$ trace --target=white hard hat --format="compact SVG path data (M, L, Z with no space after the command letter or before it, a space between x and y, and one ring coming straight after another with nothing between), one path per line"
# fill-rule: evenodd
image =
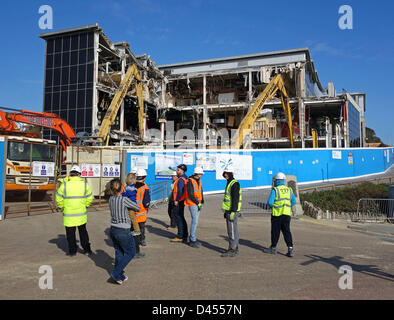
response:
M131 173L136 174L138 169L137 167L133 167L130 172Z
M234 169L233 166L229 165L227 166L223 169L223 172L232 173L234 173Z
M79 173L80 175L82 172L82 171L80 167L76 165L72 167L70 171L71 173L71 171L75 171Z
M286 180L286 177L284 173L280 172L276 174L275 179L278 180Z
M204 172L202 168L200 167L195 167L194 170L194 174L204 174Z
M138 168L136 173L137 177L143 177L147 176L147 174L145 170L146 169Z

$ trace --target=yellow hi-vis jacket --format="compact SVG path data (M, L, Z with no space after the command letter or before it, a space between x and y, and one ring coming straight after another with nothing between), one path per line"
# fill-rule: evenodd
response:
M79 226L85 224L87 221L87 207L89 207L93 200L92 190L86 181L79 177L69 177L68 180L61 184L56 194L56 202L58 207L62 210L63 214L63 223L65 227Z
M291 188L284 185L281 185L277 187L274 187L276 194L275 199L272 210L272 215L275 216L287 215L291 216L291 202L292 190Z
M230 211L232 206L232 202L231 189L233 185L237 182L239 182L234 179L226 186L225 190L224 199L222 203L222 209L226 211ZM238 212L241 210L242 200L242 191L240 187L239 192L239 197L238 206L236 211Z

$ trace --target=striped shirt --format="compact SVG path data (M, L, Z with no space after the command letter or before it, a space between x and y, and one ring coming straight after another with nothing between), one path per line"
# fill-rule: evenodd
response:
M111 196L109 200L109 204L111 216L111 225L120 228L131 228L131 222L129 217L128 210L131 209L135 211L139 211L140 209L136 203L125 197L119 196Z

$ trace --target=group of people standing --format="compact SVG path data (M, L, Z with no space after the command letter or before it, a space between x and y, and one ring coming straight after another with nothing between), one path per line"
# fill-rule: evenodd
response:
M123 270L133 258L142 258L146 255L140 252L140 246L146 246L145 231L145 225L151 199L150 190L145 183L147 175L146 170L134 168L126 177L126 183L122 184L119 178L111 179L109 205L111 217L110 237L115 249L115 266L110 275L116 283L121 284L128 279ZM196 232L200 213L204 204L204 198L201 178L204 173L202 168L196 167L192 175L188 178L186 174L188 167L184 164L180 164L172 174L171 190L168 199L168 214L171 222L167 230L177 229L177 235L169 241L176 243L184 243L194 248L198 248L202 245L197 239ZM56 203L63 213L63 223L66 229L67 239L69 247L69 255L74 256L77 251L75 232L78 226L81 243L85 254L92 255L86 226L87 218L87 208L92 203L93 197L90 187L81 177L81 169L77 166L73 166L68 177L61 180L61 184L56 194ZM274 185L268 200L268 205L272 208L271 227L271 245L267 252L276 255L276 247L281 230L288 248L287 256L294 257L292 238L290 230L291 208L296 202L293 190L285 185L286 176L282 173L278 173L274 179ZM242 191L239 183L234 177L234 169L230 166L226 166L223 172L223 176L227 181L222 204L222 208L226 222L229 246L220 256L225 257L235 257L238 253L239 236L237 223L242 205ZM190 237L184 211L185 206L189 207L191 218Z

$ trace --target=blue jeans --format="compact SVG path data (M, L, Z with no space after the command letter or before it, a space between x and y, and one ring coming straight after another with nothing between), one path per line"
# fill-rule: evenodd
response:
M191 215L191 223L190 236L190 240L194 242L195 240L196 242L196 230L197 228L200 211L197 205L192 205L194 206L189 206L189 210Z
M119 280L124 280L123 272L124 274L124 269L136 254L136 250L134 240L130 232L130 229L122 229L111 226L110 231L110 236L112 240L115 250L115 265L111 275L114 279Z

